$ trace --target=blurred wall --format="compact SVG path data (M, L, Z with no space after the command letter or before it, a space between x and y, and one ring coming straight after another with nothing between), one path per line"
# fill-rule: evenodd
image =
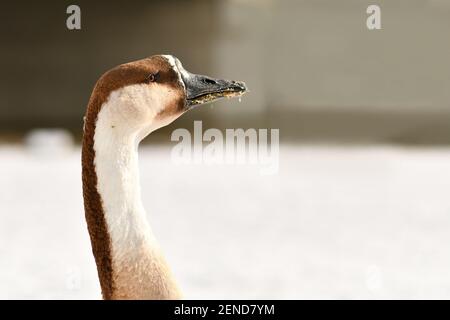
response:
M305 108L342 109L388 111L396 110L437 112L450 110L450 43L449 39L450 23L450 1L426 0L402 0L375 1L347 0L343 1L323 0L308 1L286 0L236 0L220 2L220 39L215 41L215 52L221 73L239 72L243 76L252 75L251 84L262 97L255 101L254 109L263 104L291 109ZM382 30L370 31L366 28L366 8L373 2L381 6Z
M157 53L173 53L193 72L204 73L246 81L251 91L240 104L235 101L217 102L212 108L200 108L190 113L161 133L166 134L175 126L191 126L192 120L201 118L214 127L279 127L283 138L318 140L379 141L410 143L450 143L450 42L448 36L450 29L450 2L442 0L386 0L382 1L346 0L339 1L329 0L232 0L226 1L170 1L102 2L76 1L82 10L82 31L70 31L65 28L65 8L73 2L59 1L32 3L18 2L3 5L1 34L3 45L0 53L2 69L8 76L0 80L3 96L0 106L0 131L21 130L35 127L56 126L80 130L82 116L93 85L101 73L115 65ZM381 5L382 30L370 31L366 28L366 7L374 3Z
M450 1L440 0L397 0L375 1L353 0L338 1L328 0L303 1L289 0L235 0L220 2L219 41L215 41L215 50L218 73L232 76L236 74L247 80L252 91L246 99L246 108L220 109L224 114L214 113L215 117L223 119L234 111L234 118L227 122L231 125L247 111L250 118L262 116L269 125L282 128L282 137L288 137L315 140L375 141L405 143L450 143L450 42L448 36L450 29ZM371 4L378 4L381 8L382 30L369 31L366 26L366 8Z

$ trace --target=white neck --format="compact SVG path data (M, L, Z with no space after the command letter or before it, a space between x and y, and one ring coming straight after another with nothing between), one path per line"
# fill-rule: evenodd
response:
M101 121L99 120L96 131L94 148L96 153L95 164L98 182L97 188L101 196L109 233L111 237L112 244L116 254L125 255L127 251L135 246L145 242L153 242L152 233L145 216L146 214L141 201L139 177L137 144L130 138L122 138L113 136L102 128Z
M146 214L142 204L139 179L138 158L138 142L152 129L150 127L135 131L117 121L115 106L116 102L112 100L104 105L98 115L94 138L95 162L95 168L97 176L97 188L101 198L108 232L111 240L114 298L147 299L171 299L180 297L179 291L150 228L146 218Z

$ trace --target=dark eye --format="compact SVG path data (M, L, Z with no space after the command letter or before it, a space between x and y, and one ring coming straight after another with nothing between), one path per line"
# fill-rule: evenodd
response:
M157 73L152 73L147 76L146 81L147 82L154 82L158 80L159 72L155 72Z

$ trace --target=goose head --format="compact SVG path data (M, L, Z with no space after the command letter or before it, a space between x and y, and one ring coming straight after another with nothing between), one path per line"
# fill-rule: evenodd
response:
M215 78L191 73L185 70L180 62L176 57L169 55L155 55L144 59L120 65L104 74L98 81L94 90L94 97L99 97L103 106L100 113L108 113L101 118L107 119L107 126L122 134L126 132L136 135L140 140L153 131L170 123L192 108L221 98L239 96L246 92L246 85L242 82Z

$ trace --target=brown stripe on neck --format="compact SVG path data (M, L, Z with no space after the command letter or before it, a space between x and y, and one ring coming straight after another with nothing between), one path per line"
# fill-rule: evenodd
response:
M91 241L93 253L96 261L97 267L102 293L104 299L111 299L113 295L113 283L111 245L111 240L108 231L104 212L100 195L97 189L97 176L94 162L95 158L94 139L97 116L102 104L98 97L92 96L89 104L85 119L82 152L82 175L85 216Z
M96 262L102 293L104 299L112 299L114 296L114 282L112 262L112 253L111 240L107 225L101 197L97 188L97 176L95 166L95 158L94 139L98 115L103 105L107 100L111 92L133 82L137 82L139 78L134 64L127 64L115 68L106 73L100 78L96 84L90 99L85 116L82 150L82 175L85 216L91 241L92 249ZM135 77L129 77L130 72Z

